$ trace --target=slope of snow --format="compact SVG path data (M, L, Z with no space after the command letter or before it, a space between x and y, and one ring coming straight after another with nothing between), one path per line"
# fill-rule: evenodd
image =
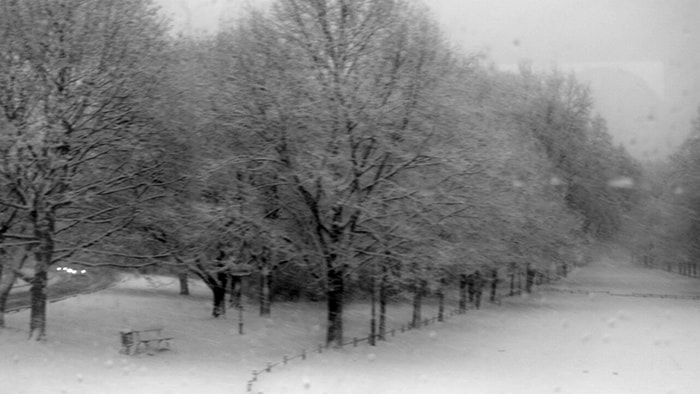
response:
M580 269L552 289L577 292L565 293L542 289L531 296L504 300L501 306L492 306L390 338L375 348L364 344L343 349L309 354L306 361L296 360L260 375L252 392L277 393L694 393L700 391L700 334L700 300L610 296L602 291L689 295L700 295L700 281L658 271L646 270L604 259L597 264ZM313 350L323 341L325 312L323 303L274 304L272 318L259 318L252 303L243 314L245 335L239 335L237 311L229 310L227 319L210 318L210 292L204 285L194 281L191 297L178 296L175 278L131 278L108 290L49 305L48 342L40 344L27 342L28 311L7 315L8 330L0 331L0 391L11 393L176 393L209 392L244 393L252 372L304 349ZM119 354L119 329L159 326L175 338L170 351L126 356ZM368 306L351 304L346 310L346 336L366 336ZM393 327L409 321L410 307L391 306ZM424 317L436 314L433 306L425 306Z
M299 355L303 349L315 349L324 339L324 303L274 304L271 318L259 318L255 304L248 305L243 315L244 335L239 334L238 311L229 310L226 319L211 318L211 293L200 281L191 282L191 297L177 295L177 280L172 278L142 277L124 280L115 287L98 293L81 296L50 304L48 310L48 342L43 344L27 342L28 310L6 315L7 330L0 331L0 392L25 393L186 393L196 390L233 393L244 392L253 369L261 369L270 361L280 361L283 355ZM120 355L119 331L125 328L144 328L164 326L164 334L173 335L172 350L133 356ZM366 305L351 305L346 306L346 336L367 336ZM390 323L397 325L409 321L411 311L407 306L391 309ZM435 310L425 305L425 313L433 315Z

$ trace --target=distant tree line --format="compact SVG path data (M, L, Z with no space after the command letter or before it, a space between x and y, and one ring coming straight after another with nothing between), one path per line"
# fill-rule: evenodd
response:
M518 73L499 72L482 56L454 51L422 5L398 0L278 0L268 12L254 11L207 37L173 37L150 0L95 2L87 0L0 1L0 151L0 248L1 256L0 307L17 275L32 284L31 338L40 339L46 335L46 285L49 268L60 262L95 267L149 268L181 276L195 275L212 289L215 317L226 311L225 294L240 294L241 282L249 282L259 293L261 314L270 314L273 297L306 297L328 303L327 343L343 341L343 306L350 296L377 298L385 309L388 297L409 294L418 314L422 297L429 291L440 296L476 270L551 270L583 260L587 241L612 239L640 196L629 185L641 175L639 167L622 148L614 147L603 120L594 114L590 91L568 74L535 72L523 65Z
M631 212L622 235L629 246L637 263L646 266L684 272L690 274L688 266L693 265L694 276L700 274L697 263L700 258L700 176L700 110L697 116L692 122L689 135L681 146L666 160L646 163L644 170L643 198Z

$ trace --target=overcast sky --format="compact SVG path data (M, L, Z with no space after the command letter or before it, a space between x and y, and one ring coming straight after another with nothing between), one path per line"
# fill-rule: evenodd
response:
M608 121L611 133L638 158L657 158L665 155L682 142L690 127L690 122L700 104L700 0L424 0L443 27L448 38L467 51L486 51L493 62L504 69L511 68L522 60L530 60L536 68L547 69L555 67L576 72L580 80L590 84L597 102L597 109ZM220 18L240 16L244 3L265 7L267 0L160 0L179 28L192 31L215 31Z

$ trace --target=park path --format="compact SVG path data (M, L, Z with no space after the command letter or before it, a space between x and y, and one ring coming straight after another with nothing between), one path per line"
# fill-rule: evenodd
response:
M368 346L326 353L262 376L254 390L266 393L532 393L700 393L700 303L700 281L670 273L633 266L625 254L618 252L598 259L587 266L578 268L565 280L538 289L531 295L504 299L501 306L489 305L484 309L453 318L445 323L400 335L374 348Z
M677 274L638 266L631 263L630 257L621 251L613 252L598 259L587 266L579 269L570 277L563 281L554 284L548 287L557 290L568 290L582 292L609 292L613 294L628 295L652 295L660 296L667 295L672 297L685 298L700 297L700 280L694 278L684 277Z
M53 302L59 301L77 295L90 293L105 289L115 282L115 275L111 272L107 270L101 270L93 269L85 275L56 274L52 272L49 280L47 293L48 301ZM31 297L28 284L23 284L13 288L9 295L6 307L6 312L16 312L30 307L31 303Z

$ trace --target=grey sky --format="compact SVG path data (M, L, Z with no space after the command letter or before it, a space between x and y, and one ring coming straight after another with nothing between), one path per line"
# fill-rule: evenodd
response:
M693 0L428 0L430 5L451 39L463 47L486 50L495 63L507 68L524 59L530 60L539 68L548 69L555 65L561 69L575 71L580 79L590 84L597 102L597 109L608 121L612 134L636 156L642 158L656 158L664 155L681 142L687 133L700 101L700 36L700 1Z
M485 50L495 64L507 69L523 60L529 60L539 69L559 68L576 72L580 80L591 84L597 103L597 110L607 119L612 134L636 156L642 158L662 157L681 142L689 130L691 121L700 103L700 1L696 0L424 0L443 27L447 37L457 45L469 51ZM174 17L177 27L192 31L215 31L220 17L237 17L245 4L264 6L269 0L160 0L166 11Z

